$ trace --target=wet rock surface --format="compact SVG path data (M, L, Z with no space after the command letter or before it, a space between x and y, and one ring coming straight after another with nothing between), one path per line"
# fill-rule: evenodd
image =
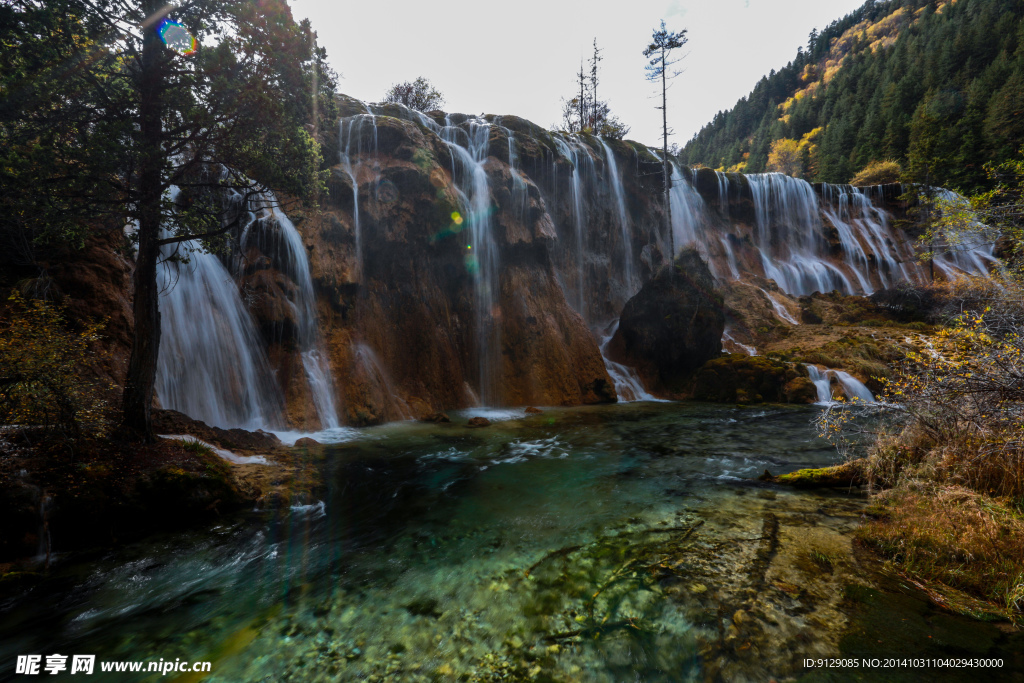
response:
M686 386L698 368L721 353L721 341L725 323L724 304L706 264L695 250L690 249L681 253L672 268L664 267L626 305L620 318L618 329L608 349L615 360L635 367L649 389L666 396L680 396L686 392Z

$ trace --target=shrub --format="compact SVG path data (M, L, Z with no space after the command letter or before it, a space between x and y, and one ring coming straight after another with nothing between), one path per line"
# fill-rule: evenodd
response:
M45 431L76 439L86 436L102 436L109 427L108 405L102 391L108 388L85 372L93 356L89 346L98 340L102 323L87 324L81 331L70 331L65 327L62 307L39 300L25 300L16 290L9 298L8 320L0 322L0 424L42 427Z
M862 169L850 180L850 184L856 186L868 186L895 183L899 182L902 172L900 165L895 160L886 160L882 161L872 161Z

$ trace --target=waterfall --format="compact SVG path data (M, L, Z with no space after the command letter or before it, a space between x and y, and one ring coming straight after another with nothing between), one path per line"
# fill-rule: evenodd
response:
M622 183L614 153L605 141L601 138L601 143L605 152L607 163L606 170L614 197L617 211L617 216L622 237L622 245L624 254L623 263L623 270L624 290L628 297L635 293L633 280L634 276L633 251L632 238Z
M528 186L519 169L519 161L516 149L514 133L510 130L499 125L500 129L505 133L507 140L509 165L512 178L511 203L511 209L516 218L523 222L527 219L529 204Z
M838 380L843 388L849 401L853 401L867 403L875 403L875 398L868 388L862 383L848 373L840 370L832 370Z
M806 365L810 380L815 384L819 404L832 404L831 377L835 377L842 387L850 402L865 403L876 403L875 397L865 385L845 371L828 369L824 371L813 365Z
M702 198L689 181L685 180L678 166L672 161L672 171L670 196L672 231L676 252L689 245L697 245L707 257L708 245L705 238L704 219L706 208ZM711 259L707 259L713 273L718 277Z
M263 253L271 257L275 267L296 284L296 290L287 293L289 302L295 312L297 328L297 344L313 401L322 429L331 429L340 426L335 401L335 389L323 339L320 330L316 308L316 298L305 248L300 235L291 220L278 208L279 204L273 194L268 191L250 199L247 206L240 208L248 212L249 220L243 228L239 240L243 253L251 246L255 246Z
M870 281L873 273L883 287L892 286L898 279L912 280L914 276L906 265L914 259L913 253L899 254L899 241L891 231L886 213L875 206L870 197L862 189L846 185L823 185L822 190L823 197L822 211L837 231L843 248L845 263L857 278L862 294L870 294L875 290ZM870 250L874 258L874 265L869 259L864 247Z
M600 343L600 350L608 373L614 382L619 402L646 401L659 401L645 390L642 383L634 370L628 366L611 361L607 354L607 348L619 325L619 321L617 318L610 326Z
M720 171L715 171L718 184L719 204L720 211L723 217L728 218L730 214L728 202L729 180L728 176L724 173Z
M735 353L737 348L738 349L750 356L754 356L758 355L755 347L743 344L733 337L730 329L727 325L723 331L722 341L723 349L723 353ZM733 346L733 350L728 349Z
M747 175L754 205L756 220L755 239L765 277L776 281L780 288L789 295L805 295L817 291L826 292L838 289L850 293L855 291L849 279L841 270L824 259L827 247L821 235L817 196L808 182L777 173Z
M495 402L497 394L495 386L500 365L500 331L497 298L499 282L499 261L498 246L493 234L491 216L492 210L489 180L484 166L487 159L492 124L480 118L468 117L458 125L450 115L446 115L443 127L421 112L401 107L409 112L409 117L433 132L445 143L451 155L451 169L456 193L465 214L469 238L464 259L474 283L479 380L478 395L483 404ZM513 149L510 138L510 154Z
M362 239L360 216L358 174L364 163L364 153L371 152L376 156L378 145L376 118L368 109L367 114L354 116L341 120L339 126L339 146L340 166L351 178L353 193L353 227L358 277L362 277L363 262ZM372 128L372 150L363 150L363 130L367 122Z
M767 298L772 305L776 315L784 321L793 325L800 324L789 312L782 303L775 298L771 293L763 289L759 288L759 289Z
M160 304L162 331L157 364L156 395L162 407L178 411L217 427L252 429L283 426L283 404L263 348L263 343L232 277L219 259L194 242L162 246L159 273L162 294ZM169 260L176 250L188 260Z
M588 315L585 293L587 289L585 282L585 251L586 247L585 230L584 195L585 190L582 165L586 164L586 168L590 171L588 178L594 178L593 161L588 147L572 139L568 142L560 135L554 135L553 138L560 152L572 165L570 184L571 205L576 237L577 277L577 310L586 321Z
M981 237L977 243L962 245L955 245L951 249L949 244L936 245L947 250L936 255L934 262L947 278L956 276L962 273L977 275L988 275L990 267L998 263L998 259L994 255L998 232L971 219L969 228ZM956 192L940 188L934 188L939 199L950 204L954 207L962 207L967 204L967 200Z
M817 393L818 403L830 403L832 399L829 377L827 371L823 373L817 366L811 365L806 365L810 379L815 386Z

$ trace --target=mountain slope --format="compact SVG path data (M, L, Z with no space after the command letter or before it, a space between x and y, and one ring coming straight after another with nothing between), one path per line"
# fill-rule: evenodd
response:
M983 181L985 161L1007 159L1024 146L1024 4L1018 0L897 0L869 2L811 38L808 50L800 49L790 65L765 77L729 111L720 113L687 143L680 153L681 162L749 172L784 169L812 180L844 183L872 161L897 160L910 179L969 190Z

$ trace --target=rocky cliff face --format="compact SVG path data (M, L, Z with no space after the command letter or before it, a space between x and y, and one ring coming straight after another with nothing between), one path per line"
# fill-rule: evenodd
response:
M747 176L675 167L669 216L661 198L661 165L656 155L638 143L552 133L519 118L416 113L398 105L368 105L342 97L340 122L325 146L337 160L319 210L290 212L296 243L283 252L270 219L248 229L270 235L238 236L239 248L223 256L277 383L287 427L314 429L322 424L323 399L311 390L309 317L315 318L333 384L329 388L342 424L365 425L474 405L568 405L615 401L618 394L637 396L636 377L622 379L629 369L604 359L601 344L626 365L638 366L649 387L673 396L678 388L646 357L625 352L623 328L614 344L606 336L629 302L665 263L670 234L676 246L693 248L696 261L683 271L725 293L726 336L732 345L757 343L760 332L801 314L795 298L817 291L865 293L923 275L907 239L891 221L899 189L816 185L778 175ZM991 254L983 250L963 262L942 264L942 270L982 268ZM721 316L716 314L693 337L721 339ZM128 282L124 269L114 273L96 259L96 280ZM310 281L316 299L307 313L298 303ZM297 275L296 258L309 267L305 286ZM124 301L109 297L123 318ZM658 343L670 347L679 341L670 335ZM702 259L708 272L696 272Z
M551 133L517 117L472 117L411 111L398 105L369 105L343 97L337 135L326 144L338 157L321 210L291 215L305 243L343 423L363 425L474 405L574 404L616 401L616 387L599 347L599 337L666 261L668 239L658 157L641 144ZM807 183L777 175L748 176L675 168L670 223L675 244L695 248L730 301L758 300L753 320L743 306L724 306L734 340L753 344L765 320L776 320L789 298L832 289L863 294L921 274L907 241L890 220L899 188L860 189ZM266 337L292 426L315 427L317 420L289 330L295 327L287 289L292 285L269 254L248 253L242 286L252 294L250 307ZM651 358L627 353L622 330L609 349L663 395L677 395L677 377L666 379ZM697 337L721 336L721 305Z

